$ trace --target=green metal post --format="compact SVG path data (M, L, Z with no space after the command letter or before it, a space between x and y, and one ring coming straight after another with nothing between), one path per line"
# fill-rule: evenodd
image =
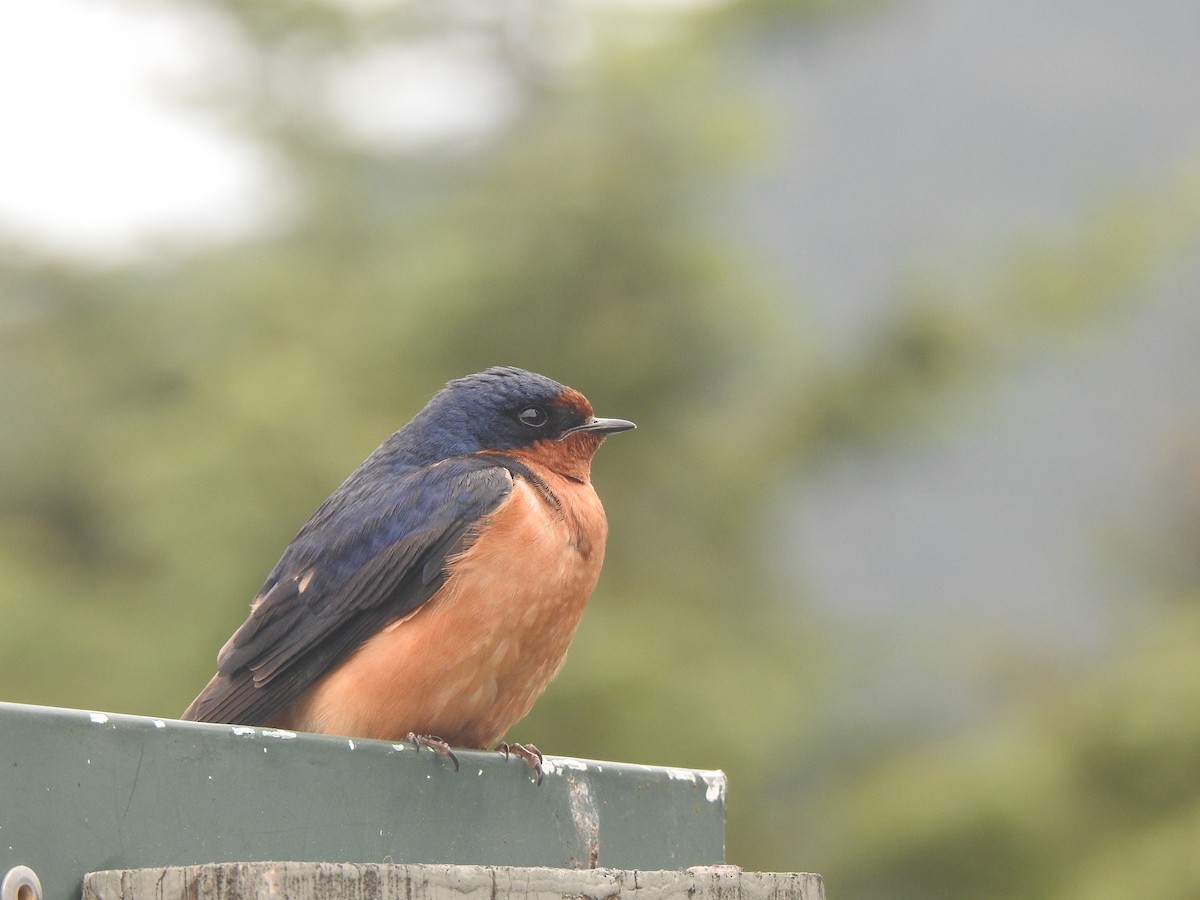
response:
M445 758L412 745L0 703L0 878L16 866L28 866L40 878L46 900L78 899L84 874L95 870L188 865L229 861L298 860L374 863L438 863L565 868L676 869L724 862L725 779L722 773L547 757L544 783L536 785L525 762L488 752L459 752L460 772Z

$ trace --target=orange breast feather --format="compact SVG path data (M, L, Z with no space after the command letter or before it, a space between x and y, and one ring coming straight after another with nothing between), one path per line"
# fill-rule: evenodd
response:
M511 497L481 523L476 542L451 565L451 575L438 593L415 611L385 627L272 722L279 727L396 740L410 733L440 736L454 746L480 748L491 746L525 715L559 669L602 566L607 527L601 503L589 483L570 480L543 469L538 473L558 499L558 510L523 479L516 479Z

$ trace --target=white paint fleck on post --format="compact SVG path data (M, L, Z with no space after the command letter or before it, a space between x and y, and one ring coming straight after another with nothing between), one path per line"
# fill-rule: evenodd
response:
M728 781L723 771L717 770L709 772L700 772L699 774L704 780L707 786L706 793L706 800L711 803L713 802L724 801L727 793Z

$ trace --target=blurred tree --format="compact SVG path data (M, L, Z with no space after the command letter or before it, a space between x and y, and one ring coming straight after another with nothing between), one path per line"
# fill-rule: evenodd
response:
M806 808L810 850L836 891L860 898L959 897L1095 898L1141 896L1184 898L1200 894L1200 865L1194 852L1196 823L1200 817L1200 785L1194 777L1200 762L1200 617L1193 591L1188 603L1174 607L1125 641L1125 653L1086 677L1032 677L1025 697L983 728L932 744L922 743L847 772L825 785L826 793Z
M777 829L790 829L833 891L856 897L1098 898L1138 895L1150 888L1157 897L1192 897L1200 890L1200 869L1188 849L1200 810L1200 787L1193 778L1200 756L1200 719L1196 715L1196 668L1200 663L1200 619L1195 606L1200 503L1196 445L1185 430L1163 490L1168 518L1123 536L1125 561L1145 574L1146 593L1120 615L1126 629L1109 657L1080 670L1030 652L1011 638L981 650L974 668L957 673L962 684L1007 682L1008 693L993 711L970 728L932 731L924 719L888 729L877 721L833 723L819 752L792 771L781 793L797 799L794 807L771 806ZM1199 232L1200 195L1192 172L1161 188L1094 212L1070 238L1024 247L995 273L952 288L947 282L906 292L913 300L851 377L848 396L888 396L882 407L857 417L858 403L828 403L838 428L874 442L884 432L945 416L946 400L974 401L979 392L960 390L1034 341L1081 334L1100 317L1122 320L1135 284L1193 252Z
M1064 247L1037 245L984 288L913 287L859 359L828 359L754 261L714 224L734 166L760 148L756 111L739 84L729 41L843 8L837 4L760 2L706 9L572 4L358 3L311 0L160 0L216 23L212 68L192 98L276 159L282 201L275 227L235 244L173 252L156 261L103 269L10 245L0 260L0 408L9 427L0 432L0 617L24 647L55 647L55 654L7 654L0 662L6 699L166 715L179 711L210 675L214 655L295 529L347 472L446 379L501 362L538 369L587 391L602 413L633 418L644 427L600 456L595 477L613 523L608 566L563 675L515 735L558 753L725 768L733 781L729 856L747 867L824 866L840 874L856 850L816 841L829 825L796 831L806 780L827 783L842 831L868 851L923 863L916 849L896 851L853 816L874 799L844 777L847 735L829 728L839 698L830 684L827 626L809 620L775 564L780 487L841 446L932 419L961 384L1000 368L1008 349L1054 325L1089 320L1179 244L1196 204L1151 202L1105 214ZM509 98L505 120L451 141L364 131L346 109L345 90L364 70L429 50L465 54ZM905 797L897 797L886 818L906 838ZM934 865L963 845L927 840Z

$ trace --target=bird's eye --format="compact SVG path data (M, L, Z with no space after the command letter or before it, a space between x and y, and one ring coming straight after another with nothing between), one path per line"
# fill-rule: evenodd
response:
M522 424L535 428L542 428L547 422L549 417L545 410L538 406L531 406L521 410L518 414L517 417Z

